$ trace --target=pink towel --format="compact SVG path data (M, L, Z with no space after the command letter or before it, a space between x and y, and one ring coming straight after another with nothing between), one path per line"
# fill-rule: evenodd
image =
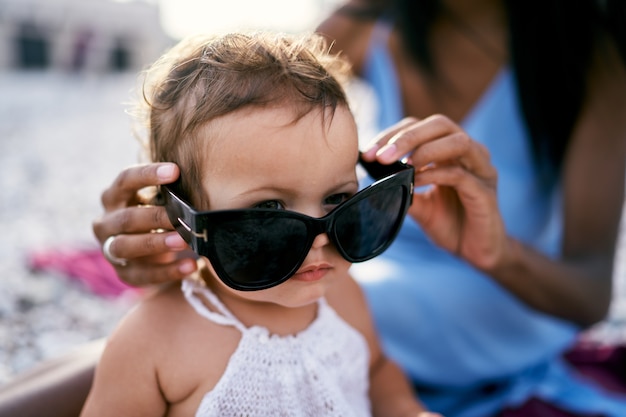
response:
M79 281L95 294L105 297L116 297L128 291L139 291L139 289L130 286L121 281L118 277L115 270L103 256L100 248L69 248L39 250L30 252L27 256L27 264L30 269L36 272L56 272Z

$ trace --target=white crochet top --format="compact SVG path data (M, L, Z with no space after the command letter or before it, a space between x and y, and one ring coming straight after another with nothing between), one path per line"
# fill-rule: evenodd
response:
M336 314L324 299L319 300L317 318L304 330L295 335L283 336L271 335L267 329L259 326L245 327L200 280L188 278L182 282L182 290L187 300L198 314L217 324L232 326L240 330L242 337L223 374L213 390L204 395L195 417L234 417L323 416L362 417L371 415L368 393L368 375L369 351L365 338ZM210 311L199 298L204 297L219 313Z

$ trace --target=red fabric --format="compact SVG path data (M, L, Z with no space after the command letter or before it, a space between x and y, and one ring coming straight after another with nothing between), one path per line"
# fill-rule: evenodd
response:
M595 382L601 387L609 391L626 395L626 346L608 346L582 340L563 356L583 376ZM603 417L603 414L581 414L565 411L538 398L532 398L518 408L505 410L494 417Z
M565 354L565 358L583 375L588 378L593 380L601 386L609 391L626 394L626 346L617 346L601 345L591 342L581 341L570 351Z
M519 408L505 410L496 417L604 417L600 414L586 415L577 414L559 409L555 406L536 398L531 398Z

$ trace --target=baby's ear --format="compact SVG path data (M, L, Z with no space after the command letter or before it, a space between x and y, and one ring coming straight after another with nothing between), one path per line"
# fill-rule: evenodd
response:
M201 281L206 285L212 286L215 280L220 281L208 258L197 255L196 262L198 266L198 269L192 277Z
M138 196L139 200L141 204L150 205L157 205L162 206L166 203L160 186L151 186L143 189L139 191Z

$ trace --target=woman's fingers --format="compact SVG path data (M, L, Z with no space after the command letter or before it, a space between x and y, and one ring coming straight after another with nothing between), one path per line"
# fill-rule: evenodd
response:
M157 163L127 168L119 174L111 186L104 191L101 198L105 213L92 224L94 234L102 245L109 237L114 236L106 250L113 257L125 260L122 265L112 263L120 279L129 284L139 286L180 279L196 270L197 266L195 256L186 243L178 233L174 232L164 207L160 206L142 205L143 201L139 193L145 188L173 182L179 177L179 169L174 163Z
M416 170L415 187L432 186L427 191L416 194L409 213L422 227L432 240L445 249L465 259L479 268L487 270L495 265L504 257L506 234L497 201L497 171L491 162L489 152L485 146L473 140L459 125L443 115L436 115L423 119L407 118L381 133L364 153L365 160L376 160L385 164L407 157Z
M194 259L188 258L165 263L157 261L153 257L144 259L139 259L135 260L124 267L116 267L117 273L120 279L130 285L139 287L173 281L180 280L192 273L197 269L197 265Z
M414 203L409 210L409 214L420 223L426 232L438 245L468 261L479 269L488 270L495 267L504 256L506 236L506 231L498 207L496 188L458 165L439 167L424 171L416 175L416 186L429 184L436 187L424 193L415 194Z
M364 160L371 161L377 159L382 149L389 145L390 141L416 124L419 120L412 117L407 117L379 133L367 146L363 153ZM389 162L394 162L404 155L406 153L401 153L394 159L389 158ZM379 161L384 163L384 160L379 159Z
M170 183L175 181L179 175L179 170L176 164L170 163L158 163L131 167L124 170L120 173L110 187L103 192L101 199L103 207L106 211L110 211L119 208L137 204L139 202L137 193L142 189L151 186Z
M109 249L112 255L129 260L135 260L139 258L161 256L169 255L171 258L164 261L171 261L176 258L175 252L179 252L188 249L188 245L180 236L177 232L169 232L165 233L117 234Z
M447 117L440 115L435 115L424 119L406 118L380 134L365 152L364 157L369 160L376 159L382 163L391 163L409 154L412 164L419 170L432 165L443 164L459 164L479 177L492 180L496 178L495 169L491 166L489 153L485 146L471 139L464 130Z
M473 213L490 212L497 208L497 196L495 188L486 183L466 170L459 166L443 166L423 171L415 175L415 183L416 187L427 185L434 185L440 187L448 187L454 190L465 211Z
M474 141L463 131L452 133L437 140L424 143L410 156L411 162L420 171L431 169L436 166L444 166L457 165L484 181L490 185L495 187L497 180L497 172L491 163L489 153L484 145Z
M146 233L155 230L173 230L173 227L163 206L133 206L115 210L105 214L92 223L94 234L102 244L109 236L125 234Z
M195 255L187 244L177 232L161 232L157 233L116 234L108 250L114 257L126 259L126 263L122 266L113 264L120 279L133 286L140 286L181 279L197 269Z

